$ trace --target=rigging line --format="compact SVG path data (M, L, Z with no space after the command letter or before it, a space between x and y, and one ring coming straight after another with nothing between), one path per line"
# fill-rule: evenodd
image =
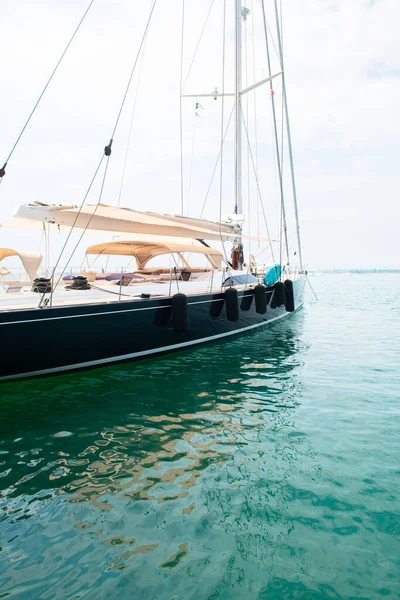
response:
M285 124L284 105L284 96L282 92L281 107L281 151L280 149L281 156L281 160L282 178L284 175L284 161L283 163L284 155L284 129Z
M250 239L251 223L251 215L250 192L250 168L249 147L249 143L247 146L247 203L248 217L249 237ZM247 35L247 17L244 21L245 43L245 73L246 89L248 86L248 58ZM246 95L246 113L247 123L249 123L249 102L248 95ZM249 238L248 243L248 252L250 256L251 250L251 241Z
M134 119L136 108L138 94L144 59L146 40L143 46L143 51L141 55L141 60L139 69L137 85L136 89L130 123L127 144L125 157L121 181L117 206L119 208L120 204L124 183L126 169L129 151Z
M35 104L13 146L9 154L1 171L4 174L0 176L0 184L5 173L5 168L18 144L24 132L37 108L50 83L69 48L89 11L95 0L91 0L87 8L77 26L73 34L63 52L52 72L40 95Z
M243 112L241 109L241 114L246 136L251 159L254 172L256 181L260 204L262 208L263 215L267 233L270 244L271 253L273 257L274 261L275 261L271 238L265 213L264 206L262 202L262 197L257 174L255 169L255 165L253 155L250 144L247 127L245 121L243 117Z
M285 75L283 64L284 63L282 46L281 31L277 4L277 0L274 0L275 14L276 25L280 57L280 61L282 68L282 74L281 78L282 86L282 91L284 100L285 118L287 139L290 170L295 219L298 242L298 248L300 267L302 271L302 253L300 237L300 229L298 211L296 186L294 168L293 153L292 149L291 136L286 88Z
M279 229L280 249L279 255L280 257L280 263L278 263L282 266L283 253L282 238L284 234L283 229L283 218L282 201L281 203L280 209L279 224ZM287 247L287 233L286 235L286 249ZM287 251L288 253L288 248Z
M99 197L97 204L95 206L94 210L84 228L75 246L64 267L52 292L53 294L70 262L76 251L93 218L101 202L104 187L108 168L109 164L110 154L106 158L106 164L103 176Z
M104 267L106 273L107 271L110 258L110 255L108 255L106 261L105 265ZM113 235L112 237L112 241L116 241L114 240L117 239L121 236L117 236Z
M308 278L308 275L306 271L306 279L315 297L316 301L318 301L318 298Z
M45 238L46 231L45 227L45 223L43 221L42 226L43 226L42 230L41 235L38 246L38 253L39 251L40 253L42 245L44 236Z
M268 248L268 246L263 247L259 252L257 252L254 256L255 258L259 256L265 252Z
M284 116L284 98L283 91L282 89L281 110L281 135L280 146L281 144L280 151L280 160L282 180L283 182L284 174L284 123L285 125ZM282 233L284 225L285 216L284 213L283 206L281 203L280 218L280 238L282 241ZM280 264L282 264L282 245L280 251ZM290 240L289 241L286 234L287 246ZM281 269L281 277L283 281L283 275Z
M277 56L281 70L283 70L281 63L280 56L278 49L275 43L274 36L273 38L272 32L269 25L268 21L266 21L266 26L269 32L271 40ZM263 0L260 0L260 4L263 11L264 12L265 11L264 2Z
M157 0L154 0L150 12L142 38L139 47L129 79L126 88L121 104L116 120L113 131L111 136L111 140L113 139L118 125L125 102L136 67L143 45L147 35L148 30Z
M258 142L257 119L257 108L256 93L253 94L254 110L254 123L255 145L255 160L257 175L258 177ZM253 80L256 81L256 70L255 47L254 24L254 0L251 0L251 6L252 28L252 43L253 65ZM259 204L257 201L256 205L257 225L257 237L260 238L260 229L259 208ZM261 242L257 241L258 247L260 247L260 243Z
M283 155L284 151L284 128L285 124L284 107L284 93L283 86L282 84L282 88L281 111L281 158L282 176L284 176L284 164L283 159L284 159ZM280 0L280 17L281 21L280 23L282 29L282 3ZM281 34L282 52L283 50L283 39ZM283 69L282 65L281 63L282 71Z
M121 296L132 298L135 298L135 296L130 294L126 294L118 292L114 292L114 291L102 288L96 286L92 283L90 284L92 289L110 294Z
M278 163L278 169L280 189L281 206L281 210L283 214L283 219L285 238L285 242L288 264L289 262L289 251L287 241L287 236L286 215L284 202L283 183L281 166L280 161L279 145L277 129L276 113L272 80L270 80L270 88L272 109L274 129L275 146L277 163ZM265 9L264 4L264 0L261 0L265 41L266 46L268 69L269 77L272 74L269 47Z
M295 231L291 236L288 237L288 240L289 248L292 249L292 243L293 239L296 235ZM279 241L279 235L276 240L273 241Z
M51 278L52 280L52 284L54 284L54 279L57 268L61 260L63 254L70 239L73 230L80 215L84 205L99 171L101 165L105 156L103 152L94 174L92 178L82 201L74 220L72 224L69 232L53 269ZM50 302L50 307L52 304L52 291Z
M66 266L65 266L60 277L57 282L56 286L53 286L56 269L60 262L63 253L69 240L78 218L81 212L86 199L96 178L104 157L106 155L107 160L101 187L99 200L93 213L87 223L69 260L70 260L75 252L95 213L101 200L110 157L113 138L119 122L132 79L147 33L151 19L157 0L154 0L141 41L128 82L116 120L109 144L105 148L100 161L97 167L88 189L78 211L57 261L52 274L52 289L50 301L50 307L52 304L52 300L54 291L58 285L62 276L69 262L68 260Z
M200 218L202 218L209 195L213 181L216 170L217 169L221 154L222 149L221 145L217 158L216 163L215 163L211 178L203 205L200 215ZM230 115L225 131L223 141L223 145L225 141L225 140L234 111L234 107L233 105Z
M225 97L224 93L225 91L225 50L226 28L226 0L224 0L223 7L223 28L222 51L222 94L221 117L221 125L220 136L221 149L220 172L219 217L219 232L226 263L228 266L229 263L222 235L222 204L223 182L223 151L224 129L224 119Z
M169 292L169 296L171 296L172 280L172 260L174 261L175 265L174 269L175 279L176 284L178 292L179 293L178 275L178 272L180 277L182 276L179 267L179 265L176 260L173 252L171 250L169 254L170 260L170 281Z
M182 102L182 92L183 70L184 39L185 2L185 0L182 0L182 14L181 37L181 49L180 72L180 137L180 182L181 204L181 214L184 215L184 187L183 164L183 118L182 109L183 111Z
M283 71L280 59L278 50L273 37L272 32L270 28L269 24L267 21L267 25L268 31L269 31L273 46L277 55L278 60L281 68Z
M188 188L187 207L187 214L189 214L189 207L191 192L192 179L193 157L194 153L195 137L196 124L196 120L194 120L193 126L192 137L191 152L191 156L189 174L189 184Z
M282 179L283 181L284 173L284 103L284 96L282 92L281 109L281 140L280 159ZM280 220L280 230L282 235L285 220L285 216L283 206L281 203ZM281 246L280 259L282 265L282 248ZM288 240L287 231L286 234L287 246L289 242Z
M104 254L100 252L100 253L96 255L94 259L91 261L89 261L88 256L86 253L84 260L83 258L83 263L86 257L86 259L88 264L88 268L91 269L96 261L101 257L105 255ZM109 259L110 255L109 256L108 254L107 259ZM114 237L113 235L113 239L114 241ZM106 268L105 271L106 273Z
M54 249L51 243L50 244L50 252L51 258L54 262L55 258L55 254ZM51 270L52 269L49 269L49 274Z
M205 28L207 24L211 11L212 8L214 4L215 0L212 0L211 4L208 11L204 24L194 52L187 74L182 87L181 90L181 95L185 87L189 76L199 47L204 33Z
M50 222L47 227L47 244L46 249L47 269L48 274L50 271L50 258L51 260L50 253L50 226L51 228Z
M282 265L283 254L283 250L282 241L284 237L283 221L284 217L283 211L282 202L281 202L279 214L279 228L280 250L280 265ZM282 110L281 116L282 120L281 141L281 148L280 152L281 160L283 160L283 107ZM283 178L283 166L282 161L281 164L282 180ZM283 270L281 270L281 279L283 282ZM289 242L286 233L286 241L287 247Z
M282 99L281 110L282 120L281 141L281 159L282 171L282 175L283 177L284 163L284 158L283 154L284 150L284 95L282 90ZM281 27L282 25L282 3L280 0L280 11ZM282 226L282 211L281 213L281 228ZM289 242L291 242L291 240L293 236L290 236ZM282 49L283 47L283 36L282 38ZM282 70L283 68L281 64Z

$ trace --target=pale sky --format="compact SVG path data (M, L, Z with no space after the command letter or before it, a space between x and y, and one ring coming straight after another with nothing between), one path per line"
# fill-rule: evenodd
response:
M296 172L303 255L309 268L400 268L398 234L400 216L398 150L400 134L400 4L395 0L302 0L283 0L285 66ZM149 11L150 1L96 0L12 158L0 189L0 222L9 219L17 205L37 200L48 203L80 204L104 146L108 143ZM179 86L181 0L158 0L146 43L121 206L175 214L180 213ZM0 108L0 162L3 163L49 75L86 8L89 0L1 0L0 51L2 58ZM199 99L203 108L195 118L195 99L183 100L185 213L198 218L219 149L222 100ZM268 223L273 237L278 234L278 186L272 138L269 89L266 85L256 92L259 179ZM214 0L208 23L185 88L185 93L203 93L222 88L222 0ZM103 203L117 204L130 121L138 82L138 66L115 139ZM243 4L253 11L247 22L248 86L268 75L261 25L259 0L248 0ZM185 0L186 19L183 69L187 70L212 0ZM224 148L223 217L231 215L233 207L232 125ZM37 233L0 230L1 245L36 250L39 242ZM226 91L233 91L232 0L227 0ZM205 218L219 218L219 171L218 167L204 214ZM257 236L255 181L250 177L250 216L245 229ZM289 179L285 184L291 252L296 249ZM249 135L255 156L254 93L249 95ZM247 210L247 153L244 147L244 206ZM272 3L266 0L267 16L274 33ZM225 124L231 111L232 99L225 99ZM280 112L281 94L277 79L275 98ZM255 67L253 73L252 27L255 33ZM273 72L279 70L273 45ZM98 184L89 201L98 202ZM285 175L289 167L285 146ZM263 223L259 234L266 235Z

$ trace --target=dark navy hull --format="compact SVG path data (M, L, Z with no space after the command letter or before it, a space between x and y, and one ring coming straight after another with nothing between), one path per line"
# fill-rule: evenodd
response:
M81 369L128 360L134 360L207 342L248 331L273 322L288 315L285 306L271 308L270 304L273 288L267 288L267 311L263 314L257 314L253 289L239 292L239 319L235 322L228 320L224 300L224 293L204 294L188 297L188 315L189 325L187 333L176 333L172 317L171 300L167 298L136 300L108 303L75 305L42 309L8 311L0 313L0 342L4 351L0 366L0 381ZM302 306L305 283L305 278L293 282L295 310ZM216 305L223 305L219 317L214 316Z

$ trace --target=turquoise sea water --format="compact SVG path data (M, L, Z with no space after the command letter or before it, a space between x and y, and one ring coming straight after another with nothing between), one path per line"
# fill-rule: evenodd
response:
M400 598L400 274L330 274L310 279L320 299L317 304L309 293L306 307L295 315L262 331L164 358L82 373L0 386L0 598L37 599L242 599L300 600Z

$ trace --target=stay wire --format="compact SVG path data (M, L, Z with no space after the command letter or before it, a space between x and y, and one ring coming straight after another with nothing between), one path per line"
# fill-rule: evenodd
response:
M224 129L225 98L224 91L225 93L225 51L226 29L226 0L224 0L223 7L223 28L222 51L222 95L221 118L220 142L221 148L220 173L219 208L219 232L225 259L227 266L229 263L222 234L222 205L223 183L223 151Z
M183 163L183 117L182 94L183 70L184 40L184 34L185 12L185 0L182 0L182 19L181 30L180 71L180 110L179 114L180 122L180 182L181 204L181 214L184 215L184 186Z
M275 262L274 254L272 246L272 241L270 235L264 207L262 200L261 192L259 184L258 176L256 170L253 155L250 144L247 127L245 121L242 109L241 114L244 127L245 131L250 155L255 176L260 204L261 206L265 224L268 237L270 244L271 252L274 262Z
M184 80L183 86L181 88L181 95L185 87L193 65L199 47L206 27L212 8L216 0L212 0L204 23L197 43L195 50L190 63L188 71Z
M36 102L24 125L13 146L8 156L2 169L4 171L20 140L28 125L40 102L47 89L58 69L63 59L74 39L83 22L94 2L94 0L91 0L87 8L77 26L74 32L57 63L52 72ZM3 177L5 173L0 176L0 184L2 181Z
M284 126L286 121L284 113L284 92L282 88L282 103L281 107L282 113L282 130L281 134L282 138L281 145L281 156L282 172L283 174L284 162L283 164L284 156ZM280 24L281 38L282 54L284 51L283 24L282 1L280 0Z
M270 27L268 21L266 21L266 28L268 29L272 43L273 47L274 47L277 58L280 66L282 67L280 57L280 55L277 47ZM264 0L260 0L260 4L263 11L265 14L265 11Z
M60 262L67 245L70 239L73 230L81 213L86 200L90 192L98 173L104 158L104 151L88 187L74 220L63 246L60 252L57 260L53 269L52 276L52 290L54 285L54 281L56 270ZM50 305L52 305L52 299L53 291L52 291ZM67 266L63 270L64 273Z
M63 253L69 240L78 218L81 213L82 209L99 171L101 165L105 156L107 160L104 173L98 202L83 231L78 241L57 282L56 286L52 285L51 304L54 291L58 285L68 265L96 212L101 201L111 153L111 148L113 140L122 112L134 73L148 30L151 19L157 0L154 0L146 25L134 63L115 123L109 144L105 148L83 200L77 213L66 240L53 270L52 283L54 283L54 278L56 269L60 262Z
M145 41L150 23L154 10L157 0L154 0L147 22L140 44L130 75L125 91L118 114L115 123L113 131L111 137L111 141L113 140L124 106L130 87L130 86L142 48Z
M306 274L306 279L313 293L316 300L317 302L318 300L318 298L308 278L307 272Z
M42 246L43 240L45 236L46 231L45 228L45 223L43 222L42 224L43 226L40 239L39 242L38 248L38 252L41 253Z
M286 214L284 200L283 182L280 157L280 152L277 128L276 113L272 80L270 80L270 86L272 110L273 118L275 143L276 157L278 165L279 184L280 188L281 209L283 220L285 243L287 258L287 262L290 263L289 254L289 250L287 240L287 235ZM265 11L264 0L261 0L261 4L263 16L263 21L267 58L269 77L272 73L271 68L271 61L270 57L268 33L266 15ZM282 265L282 258L280 262Z
M251 255L251 242L250 238L251 224L251 213L250 178L250 168L249 147L249 143L247 146L247 205L248 223L249 231L248 250L248 254ZM247 17L244 21L245 43L245 81L246 89L248 86L248 57L247 34ZM246 96L246 113L247 125L249 122L249 102L247 94Z
M282 88L281 109L281 139L280 160L282 177L282 181L284 177L284 128L285 124L284 107L284 94ZM282 234L285 215L284 214L284 209L281 205L280 218L280 231L282 236ZM282 248L281 246L280 259L280 264L282 264ZM273 40L272 34L269 28L271 40ZM288 244L291 240L290 237ZM282 69L281 62L280 64ZM279 59L280 62L280 56Z
M124 186L125 175L131 140L133 125L136 109L137 100L140 83L143 65L145 52L145 45L144 43L139 70L136 90L134 100L130 123L127 143L126 150L120 187L118 200L117 207L120 207L120 203L122 195L123 186Z
M187 195L186 210L187 214L189 214L189 209L191 196L192 178L193 166L194 150L195 146L196 124L196 117L195 115L194 119L192 131L191 155L190 161L189 176L188 191Z
M257 175L258 177L258 140L257 117L257 94L255 90L253 96L254 120L255 148L255 162ZM254 22L254 0L251 0L251 6L252 28L252 41L253 75L253 80L256 81L256 70L255 47ZM256 205L257 223L257 237L260 238L260 229L259 208L259 204L257 201ZM260 247L260 242L258 242L258 247Z
M223 141L220 147L216 162L215 163L210 182L207 191L200 215L200 218L202 218L212 185L216 170L221 156L223 144L224 144L225 140L234 111L234 107L233 105L230 115L225 131Z
M102 197L109 163L110 156L106 156L106 164L103 176L102 181L98 202L95 206L94 210L86 224L77 242L74 247L74 248L67 261L58 279L53 291L55 291L63 276L67 267L74 255L79 245L91 222L101 202Z

